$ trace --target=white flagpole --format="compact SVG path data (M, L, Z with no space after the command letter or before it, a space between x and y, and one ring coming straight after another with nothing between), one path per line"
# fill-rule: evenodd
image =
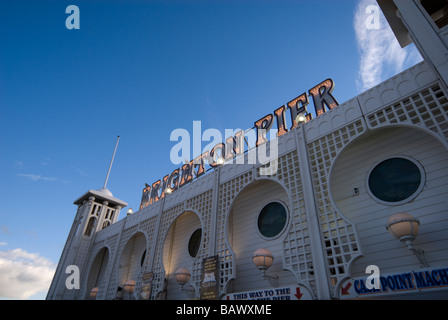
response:
M115 147L112 158L110 164L107 174L104 184L103 188L107 188L106 187L110 173L111 169L114 159L118 144L120 136L118 136L117 139Z

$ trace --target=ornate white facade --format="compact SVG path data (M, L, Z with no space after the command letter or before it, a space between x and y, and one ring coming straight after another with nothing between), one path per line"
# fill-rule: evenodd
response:
M267 288L298 288L296 298L309 299L379 298L442 298L448 295L448 27L428 14L433 5L415 0L378 1L401 43L406 39L412 39L424 58L422 62L348 101L289 131L278 138L277 172L271 175L260 175L261 166L257 164L232 164L221 166L150 205L117 222L119 210L128 205L105 190L89 191L75 202L78 210L47 298L52 299L89 299L91 290L98 287L97 299L113 299L117 297L117 289L130 280L135 280L134 298L139 298L145 285L150 287L150 299L183 299L201 296L203 259L218 256L219 271L216 278L219 298L247 297L245 293ZM409 197L396 201L383 201L376 196L369 184L374 168L384 161L396 158L410 160L420 171L420 184ZM399 212L406 212L419 220L420 224L414 246L423 251L428 267L401 241L393 237L385 227L388 217ZM273 237L265 236L257 225L262 209L271 202L281 203L286 210L285 227ZM274 255L274 262L266 273L279 278L274 286L264 279L252 261L253 251L264 247ZM378 266L382 276L379 288L366 290L366 268L369 264ZM67 265L78 265L81 275L80 289L66 289ZM181 267L188 269L192 276L183 291L175 280L175 271ZM189 240L197 229L201 229L198 251L192 255L189 246Z

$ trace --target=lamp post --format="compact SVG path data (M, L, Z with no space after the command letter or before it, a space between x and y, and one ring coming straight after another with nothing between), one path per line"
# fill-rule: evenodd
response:
M98 287L94 287L90 292L90 296L91 300L95 300L99 289Z
M265 280L269 281L272 287L277 287L278 285L278 275L273 276L271 275L267 275L266 272L272 265L274 260L274 257L270 251L264 248L260 248L255 251L252 258L253 262L258 269L262 272L262 275Z
M194 287L190 285L190 287L188 288L183 287L189 282L191 275L190 271L186 268L182 267L176 270L175 275L176 282L178 283L179 287L179 289L185 293L189 298L194 298L195 296L195 291Z
M218 158L216 164L217 162L217 165L221 166L225 164L225 160L224 157L220 156L222 157Z
M306 115L303 113L299 113L295 119L295 122L298 124L300 124L306 121Z
M386 227L390 234L401 241L405 243L409 250L410 250L416 255L420 262L425 268L429 266L425 258L423 250L415 248L413 243L418 233L419 229L420 221L408 213L400 212L401 213L396 213L390 216L387 222Z
M135 298L133 294L135 289L136 281L134 280L128 280L124 285L123 289L127 295L127 299L131 300L135 300Z

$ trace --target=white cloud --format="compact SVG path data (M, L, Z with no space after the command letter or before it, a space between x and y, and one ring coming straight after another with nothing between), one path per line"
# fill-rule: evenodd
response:
M378 6L376 0L361 0L357 6L354 18L354 26L360 57L360 63L357 84L360 91L366 90L380 83L392 75L396 74L417 63L423 59L413 45L412 47L401 48L392 31L388 23ZM377 23L378 28L368 28L366 23L372 22L373 11L366 11L369 6L374 6L378 9L379 15L379 23Z
M56 268L55 264L49 260L35 253L29 253L22 249L18 248L13 250L5 251L0 251L0 297L12 299L28 299L32 296L40 292L48 290Z
M31 180L35 182L40 180L47 181L53 181L57 180L57 178L51 177L47 177L39 175L31 174L17 174L17 176L25 177L30 179Z
M14 163L14 165L18 167L22 167L23 165L23 161L19 160L15 160Z
M4 225L0 225L0 233L7 234L9 234L9 227Z
M52 161L51 159L47 157L48 158L44 158L46 159L40 163L43 165L50 165Z
M86 173L82 170L76 167L74 167L72 166L71 168L78 172L81 176L83 176L87 177L89 175Z

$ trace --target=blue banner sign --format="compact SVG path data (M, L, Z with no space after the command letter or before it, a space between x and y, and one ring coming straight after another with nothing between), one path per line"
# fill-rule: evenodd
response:
M445 290L448 297L448 268L442 267L437 268L382 275L379 276L379 280L374 286L374 282L370 277L368 281L368 276L349 279L343 282L339 289L339 297L342 299L365 298L374 298L377 296L422 292L426 291Z

